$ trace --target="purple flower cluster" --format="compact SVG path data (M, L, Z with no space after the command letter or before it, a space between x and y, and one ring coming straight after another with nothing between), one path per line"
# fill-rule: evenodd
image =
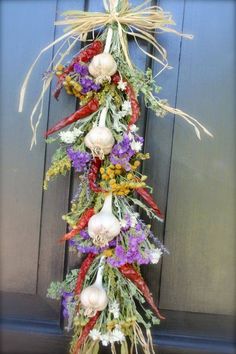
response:
M77 150L79 151L74 151L73 148L68 148L67 150L67 154L70 159L72 162L72 166L74 167L76 171L80 172L84 172L86 170L87 164L91 159L91 154L84 152Z
M72 247L76 248L78 252L83 253L91 253L98 254L102 252L106 249L117 246L116 245L117 241L116 239L110 241L108 245L103 247L97 247L92 244L86 243L87 244L83 244L83 241L89 240L90 238L89 234L88 234L87 230L83 229L85 230L80 231L79 236L75 238L69 240L69 246Z
M129 162L131 158L135 153L135 152L131 147L131 140L128 135L129 134L125 133L122 140L118 143L114 145L110 156L110 161L114 164L120 164L128 172L131 168L130 164Z
M82 87L82 91L80 91L84 94L85 94L90 91L97 91L99 90L101 86L98 84L97 84L91 79L87 77L82 77L84 78L80 78L79 83L80 83Z
M69 317L68 308L68 303L72 302L73 300L73 296L74 296L73 292L65 292L65 290L62 294L62 300L63 312L63 316L65 319Z
M143 144L144 139L138 135L129 133L129 134L125 133L122 140L118 143L114 145L110 156L110 161L114 164L119 164L128 172L131 168L130 163L129 163L131 158L136 154L136 152L132 147L132 143L139 143Z
M137 262L139 265L146 264L150 263L150 260L148 256L142 254L141 247L140 247L142 243L146 238L146 237L145 233L141 232L142 233L135 235L137 236L130 235L129 237L128 246L128 250L126 251L123 246L120 245L116 246L115 251L115 257L110 257L107 259L108 263L114 267L119 267L125 264L126 263L132 263Z
M81 86L82 86L82 90L81 93L85 94L90 91L98 91L101 87L100 85L95 83L94 80L87 76L89 75L88 67L89 66L77 63L75 64L74 65L74 70L78 75L79 73L78 81Z
M74 71L80 75L82 76L86 76L90 74L89 73L88 67L89 66L85 65L79 63L75 63L77 64L74 64Z

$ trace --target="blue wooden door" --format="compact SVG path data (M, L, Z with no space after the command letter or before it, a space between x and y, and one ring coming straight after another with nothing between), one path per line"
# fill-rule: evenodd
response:
M195 35L194 41L185 41L167 34L158 37L169 53L169 63L174 68L157 77L159 85L163 86L162 96L178 107L199 118L215 135L214 141L205 138L199 143L188 126L177 118L170 115L164 119L158 119L143 107L140 128L146 140L145 150L152 155L152 159L144 164L143 169L155 191L154 195L166 213L165 225L152 224L153 228L169 249L171 254L165 258L159 267L150 266L145 274L156 300L168 319L153 331L157 354L167 354L234 353L233 338L234 287L235 185L235 89L234 80L235 70L234 33L235 0L162 0L158 3L166 10L172 12L178 29ZM28 119L32 103L39 92L41 77L53 54L53 50L47 52L35 70L26 99L26 108L23 115L18 114L19 89L27 70L39 51L61 33L61 29L54 29L53 22L66 9L102 10L102 1L82 0L1 0L1 92L0 96L1 104L0 120L1 124L1 225L1 354L66 354L70 337L63 329L60 303L52 302L46 298L46 290L51 280L61 280L67 269L81 262L68 254L67 250L57 244L58 236L65 232L66 226L60 216L66 212L73 189L73 176L57 179L45 194L41 189L44 173L50 163L53 147L46 146L41 136L48 126L75 110L76 103L73 98L62 95L59 103L52 100L50 91L46 99L37 145L30 153L29 148L31 133ZM157 73L158 67L146 59L131 41L131 54L135 64L144 70L150 64ZM140 0L134 0L133 5L139 4Z

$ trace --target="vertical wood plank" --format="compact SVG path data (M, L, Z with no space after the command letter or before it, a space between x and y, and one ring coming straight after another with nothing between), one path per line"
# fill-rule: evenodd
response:
M172 140L174 121L173 115L168 115L163 119L158 117L149 109L146 123L145 138L145 152L149 152L151 156L150 160L145 161L143 168L143 173L148 176L148 182L153 188L153 195L164 214L166 210L169 179L172 144ZM166 70L156 77L156 83L162 87L159 97L168 99L171 106L175 106L179 64L179 58L181 46L181 37L165 33L158 36L158 41L167 51L169 65L174 69ZM163 0L158 3L164 9L162 10L171 12L176 23L176 30L181 32L182 28L184 5L184 1L167 0ZM159 267L155 265L153 266L144 267L143 271L155 298L158 298L160 284L161 266L159 262ZM152 223L152 229L154 233L160 240L164 242L165 223L154 221ZM162 67L153 60L153 73L154 77L160 71ZM153 280L155 276L155 282Z
M62 219L62 215L67 213L68 209L70 189L70 175L65 176L60 176L50 184L48 190L43 193L43 201L42 210L40 250L38 276L38 294L45 297L47 289L51 281L62 280L65 272L65 244L59 244L58 241L62 234L65 233L67 225ZM64 117L75 111L76 107L76 101L74 97L68 96L63 89L58 102L51 95L49 114L48 126L51 126ZM66 2L59 0L56 15L58 19L65 10L71 9L84 10L84 1L71 0ZM46 153L45 172L49 167L51 162L51 158L56 148L55 144L47 145ZM68 57L69 62L73 55L80 49L79 42ZM63 27L57 27L55 33L56 38L63 34ZM56 302L48 300L58 311L60 310ZM58 46L54 49L57 50Z
M233 49L235 41L234 23L235 1L187 1L185 14L184 31L193 33L195 37L194 42L183 42L177 105L201 120L215 135L214 141L203 135L202 142L198 141L189 127L182 121L176 119L170 181L166 234L166 243L171 251L171 257L166 257L164 261L161 294L161 306L165 308L189 311L228 314L234 312L235 268L235 133L235 110L234 101L236 92L234 83L235 63L235 53Z
M30 153L29 148L31 137L30 125L28 120L33 103L39 94L41 76L51 56L51 50L46 53L35 70L26 95L25 109L22 114L18 114L19 90L27 70L38 53L39 48L43 48L45 44L53 40L54 30L52 24L54 20L56 1L46 1L42 7L42 1L23 1L19 2L10 0L11 1L1 1L1 92L0 96L1 104L1 162L2 166L1 175L1 207L0 211L1 225L1 290L34 294L36 289L40 216L42 197L41 186L44 162L45 147L43 141L39 141L36 147ZM38 132L40 136L46 125L48 98L46 96L43 114L44 118ZM30 14L26 20L26 14Z

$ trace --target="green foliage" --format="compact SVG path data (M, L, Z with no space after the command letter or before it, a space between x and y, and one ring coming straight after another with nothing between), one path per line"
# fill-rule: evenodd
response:
M67 274L65 280L61 282L52 282L49 287L47 293L47 297L51 298L52 299L60 300L61 297L63 292L71 292L74 290L76 283L78 272L78 270L77 269L73 269L70 273Z

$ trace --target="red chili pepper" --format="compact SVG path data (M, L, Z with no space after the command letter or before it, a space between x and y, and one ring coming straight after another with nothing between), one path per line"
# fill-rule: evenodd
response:
M142 197L153 210L155 213L160 219L164 219L164 216L158 206L155 202L152 196L146 189L142 188L137 188L136 190L138 194Z
M92 330L96 323L99 317L101 312L97 312L96 315L91 318L90 319L89 321L84 327L79 338L78 338L77 342L73 351L73 354L79 354L79 349L80 351L81 347L85 341L89 334L91 330Z
M89 253L85 259L82 263L79 271L75 288L74 293L75 295L79 295L81 292L83 286L84 280L88 271L90 267L97 255L98 254Z
M140 107L136 97L136 95L133 88L131 84L129 84L126 80L122 80L127 83L127 85L125 89L125 91L130 100L131 104L131 108L132 112L131 117L128 124L128 129L133 123L134 125L137 121L139 117L140 111ZM119 74L117 72L114 76L113 74L112 81L117 85L121 78Z
M105 191L101 188L97 186L96 182L98 173L101 166L101 160L97 157L95 157L92 162L90 168L88 176L89 186L92 191L96 193L104 192Z
M53 95L57 100L59 96L61 91L61 90L63 86L63 82L68 74L74 70L74 64L75 64L81 61L83 62L87 62L91 60L95 55L100 54L103 50L103 43L100 41L96 40L90 45L85 49L80 52L76 57L75 56L69 65L69 66L64 69L63 73L59 76L55 90L53 94Z
M133 282L140 291L141 291L144 296L146 300L152 308L156 315L161 319L166 319L160 313L157 307L154 302L152 295L148 287L143 278L134 268L132 264L126 264L120 267L119 268L120 272L128 279Z
M69 116L64 118L46 132L44 135L46 138L50 135L67 126L79 120L88 116L99 109L99 101L95 98L91 100L88 103L81 107L75 112Z
M68 240L69 240L75 236L82 230L87 226L90 219L95 213L93 208L89 208L84 212L78 221L76 227L71 230L70 232L65 234L60 240L60 242L62 242Z

